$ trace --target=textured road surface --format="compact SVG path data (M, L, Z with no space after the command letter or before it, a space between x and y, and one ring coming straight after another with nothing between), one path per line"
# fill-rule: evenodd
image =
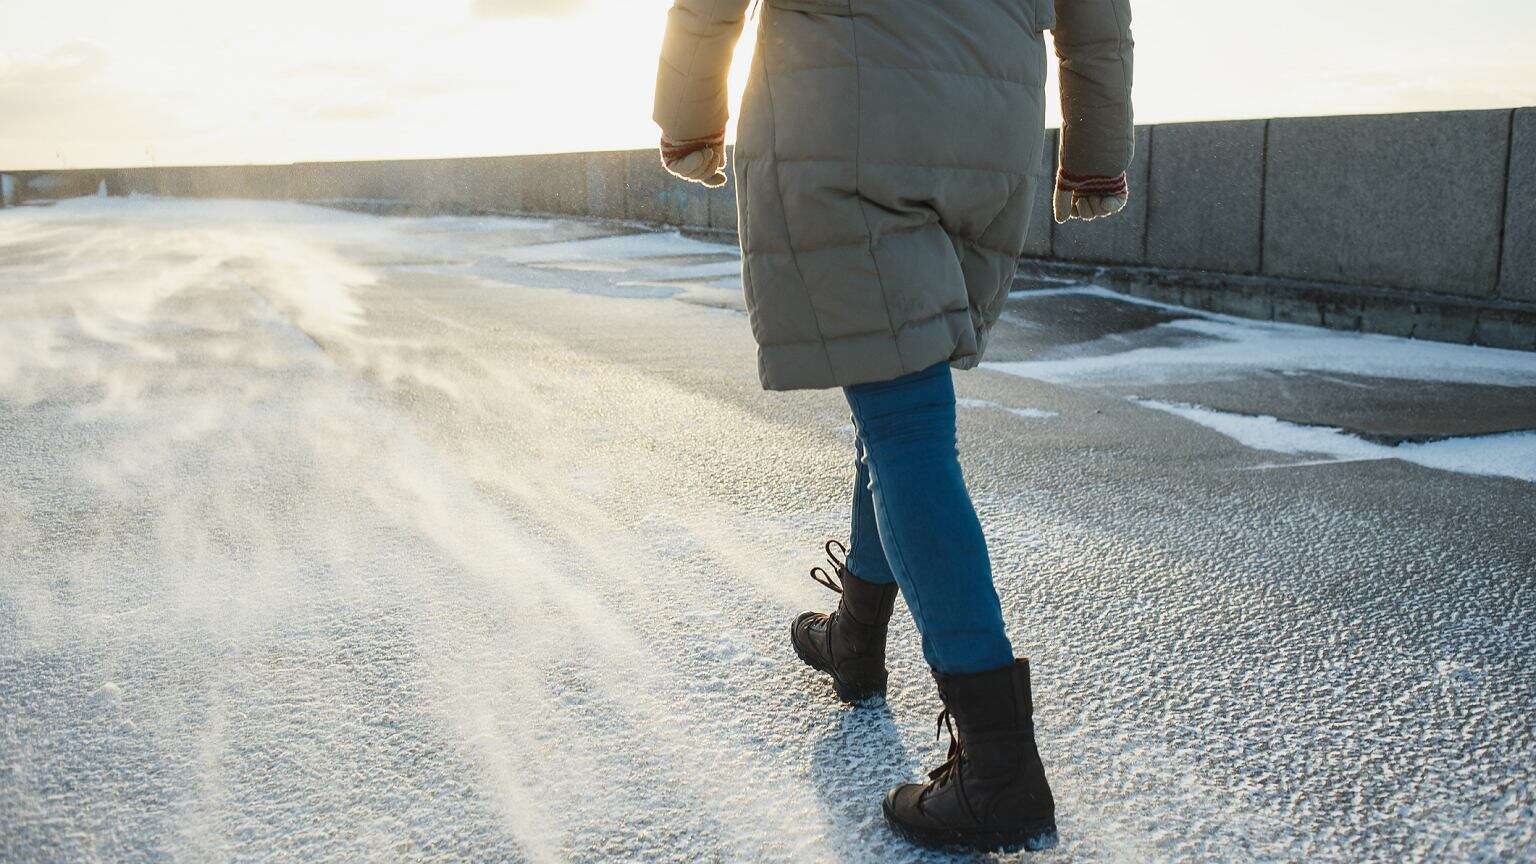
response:
M793 614L834 600L805 576L823 538L844 535L852 449L846 407L836 393L767 394L759 391L730 248L608 225L482 218L384 218L295 205L108 199L0 211L0 862L192 860L823 861L969 860L919 852L890 836L878 816L882 791L943 759L932 729L938 704L904 610L893 628L891 699L883 709L848 710L793 657L784 636ZM1060 803L1061 846L1034 861L1531 860L1536 853L1536 438L1536 365L1529 355L1247 324L1061 286L1015 295L986 369L960 375L962 457L990 540L1012 638L1035 664L1039 736Z

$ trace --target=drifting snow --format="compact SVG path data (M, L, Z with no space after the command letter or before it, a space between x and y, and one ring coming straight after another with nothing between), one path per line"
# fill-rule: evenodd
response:
M962 861L901 844L880 824L879 794L942 760L932 721L938 705L907 618L894 622L890 703L884 711L845 711L786 648L783 626L799 611L836 602L804 577L810 535L845 526L850 430L833 394L787 402L709 364L719 344L750 365L746 322L679 306L564 294L622 287L593 269L725 280L736 267L730 249L666 234L550 242L606 229L555 220L380 218L280 203L90 199L0 214L0 859L28 860ZM1446 858L1517 858L1531 844L1525 661L1532 643L1513 554L1468 560L1440 528L1327 512L1332 500L1265 502L1257 528L1223 489L1197 488L1170 528L1168 488L1139 488L1133 460L1061 460L1017 435L979 443L969 456L1019 468L1023 483L979 493L1009 627L1037 660L1037 718L1061 809L1064 847L1031 860L1357 860L1428 848ZM1403 596L1369 592L1402 573L1352 581L1328 551L1351 545L1369 563L1432 562ZM1051 412L970 399L961 407L1035 417ZM1093 415L1075 410L1051 424L1003 425L1067 431ZM1359 591L1328 606L1344 582Z
M591 503L622 470L622 449L593 448L572 435L541 436L587 419L578 399L552 406L513 362L440 352L428 340L378 330L359 299L381 289L385 269L359 264L339 249L465 255L433 220L390 220L283 204L89 199L0 219L0 241L48 252L0 270L0 615L0 714L6 715L8 781L0 791L1 841L24 858L54 844L43 835L14 847L10 824L62 819L104 857L226 857L251 835L275 858L352 857L389 838L365 857L404 861L444 847L489 860L649 859L696 848L747 861L773 857L828 830L815 789L792 781L771 757L776 743L730 702L771 663L761 647L719 626L688 632L730 607L694 608L650 574L673 572L679 555L740 554L738 535L637 490L619 517ZM445 402L465 423L513 425L493 439L431 440L393 395ZM659 249L627 239L600 249ZM585 479L587 497L567 492L575 474ZM700 663L723 676L695 681Z

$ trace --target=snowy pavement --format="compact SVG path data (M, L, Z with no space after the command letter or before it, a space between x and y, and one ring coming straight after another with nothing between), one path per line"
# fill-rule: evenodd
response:
M879 796L943 759L932 728L938 704L904 610L892 630L892 694L884 709L847 710L794 657L785 636L793 614L834 600L805 576L824 538L844 535L852 449L846 407L837 394L760 392L731 247L595 223L495 218L387 218L284 203L84 199L0 212L0 861L276 860L477 861L942 861L895 840L880 822ZM1038 736L1060 803L1061 846L1033 861L1531 860L1536 835L1536 355L1270 325L1158 306L1084 285L1015 294L984 369L960 375L962 455L991 544L1010 633L1035 666Z

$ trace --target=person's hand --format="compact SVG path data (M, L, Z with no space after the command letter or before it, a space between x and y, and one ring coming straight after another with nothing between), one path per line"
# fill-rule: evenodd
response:
M724 171L725 159L724 129L704 138L675 141L663 136L660 146L662 164L668 172L684 180L700 183L710 188L718 188L728 181Z
M1072 175L1061 169L1057 176L1054 200L1054 215L1056 223L1061 224L1075 218L1087 221L1112 215L1125 208L1129 195L1127 176L1123 171L1117 178L1094 175Z

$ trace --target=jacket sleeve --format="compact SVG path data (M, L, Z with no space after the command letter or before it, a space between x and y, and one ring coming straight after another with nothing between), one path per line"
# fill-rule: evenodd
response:
M727 77L734 49L744 25L747 0L676 0L669 12L658 70L653 117L666 137L677 141L707 137L724 129L728 116Z
M1061 169L1076 175L1118 176L1127 169L1134 154L1134 124L1132 102L1133 52L1130 0L1054 0L1056 19L1053 35L1059 60L1062 119Z

